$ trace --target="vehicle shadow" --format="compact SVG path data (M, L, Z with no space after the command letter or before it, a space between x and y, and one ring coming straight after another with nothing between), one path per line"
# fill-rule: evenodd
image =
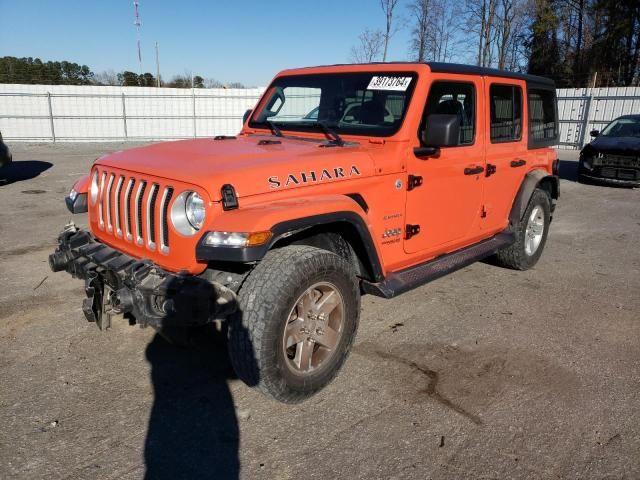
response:
M155 397L150 416L144 454L147 479L214 479L227 480L239 478L239 428L233 400L228 383L235 375L228 359L224 332L216 332L212 330L195 345L188 348L175 346L167 342L160 334L156 334L146 349L146 357L151 365L151 376Z
M47 161L31 160L25 160L21 161L14 161L1 169L0 170L0 186L28 180L32 179L36 177L53 166L53 164Z
M560 178L566 180L576 182L578 181L578 161L559 160L559 167L558 174Z

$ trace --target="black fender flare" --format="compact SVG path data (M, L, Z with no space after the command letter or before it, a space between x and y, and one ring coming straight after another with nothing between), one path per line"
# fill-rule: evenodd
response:
M537 169L531 171L526 174L515 197L509 217L509 226L512 227L518 224L522 218L529 203L531 197L535 189L543 183L549 182L550 190L549 192L553 201L559 199L559 177L554 175L549 174L546 170Z
M364 248L364 253L372 274L374 281L381 281L384 277L378 253L369 229L364 219L356 213L351 211L340 211L287 220L274 225L271 229L273 235L268 243L264 245L251 247L211 247L203 244L204 235L196 247L197 260L210 261L252 263L260 261L275 244L286 238L312 228L325 225L346 223L355 229Z

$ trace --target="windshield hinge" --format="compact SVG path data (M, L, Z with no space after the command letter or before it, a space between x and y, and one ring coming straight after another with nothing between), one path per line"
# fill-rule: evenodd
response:
M408 240L414 236L420 233L420 225L416 224L407 224L405 227L405 240Z
M421 186L423 182L423 177L421 176L411 175L411 173L408 177L407 184L407 190L410 191L417 187Z

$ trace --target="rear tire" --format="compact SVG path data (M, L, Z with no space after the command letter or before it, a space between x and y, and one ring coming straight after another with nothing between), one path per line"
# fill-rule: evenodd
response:
M550 211L551 201L548 193L542 189L536 188L533 193L523 216L514 229L515 242L495 255L497 263L501 266L518 270L527 270L533 267L538 261L546 243L550 222Z
M292 245L270 251L248 276L239 293L239 310L229 321L229 351L231 362L239 378L247 384L284 403L296 403L309 398L333 380L344 363L352 345L357 329L360 310L360 295L359 284L351 264L337 254L311 246Z

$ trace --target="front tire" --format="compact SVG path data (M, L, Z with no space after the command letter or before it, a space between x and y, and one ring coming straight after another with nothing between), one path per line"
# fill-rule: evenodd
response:
M350 263L339 255L316 247L297 245L292 245L270 251L248 276L239 293L239 311L229 321L229 350L231 362L239 378L249 385L282 402L296 403L309 398L333 380L345 361L356 334L360 310L360 293L358 281Z
M550 209L551 201L548 193L541 189L535 189L523 216L514 229L515 239L514 243L496 254L497 263L502 266L518 270L527 270L533 267L538 261L545 246L550 224Z

